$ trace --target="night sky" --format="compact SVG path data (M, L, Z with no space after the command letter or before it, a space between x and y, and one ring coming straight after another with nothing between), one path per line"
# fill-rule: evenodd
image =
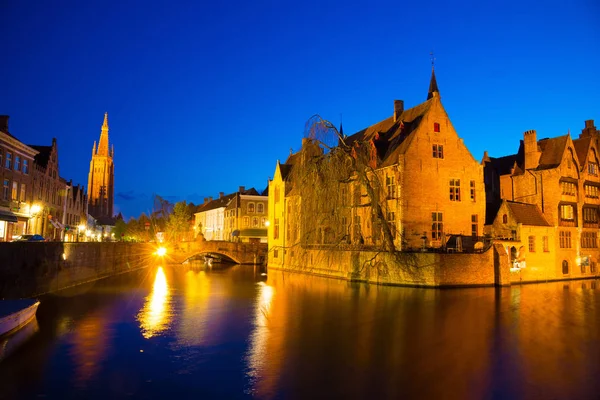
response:
M430 51L434 51L437 80L444 105L456 129L477 161L487 149L492 157L515 153L524 130L537 129L538 138L580 133L586 119L594 119L600 127L600 3L596 0L550 2L524 1L462 3L451 1L404 2L304 1L53 1L0 0L1 73L0 114L10 115L10 132L26 144L50 145L53 137L57 137L61 176L86 186L93 142L99 138L104 112L109 112L110 140L115 148L115 207L129 218L151 210L153 192L174 201L185 200L200 203L203 197L233 192L241 185L264 190L277 162L300 148L306 120L316 113L338 124L342 113L345 134L350 134L392 115L394 99L404 99L406 109L425 100L431 71Z

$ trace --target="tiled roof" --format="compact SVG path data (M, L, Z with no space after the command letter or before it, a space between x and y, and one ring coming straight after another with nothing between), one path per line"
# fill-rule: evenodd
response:
M576 152L578 161L582 165L586 164L587 157L592 141L592 137L588 136L573 140L573 142Z
M223 207L227 207L231 201L231 200L236 199L238 195L242 194L243 195L260 195L255 188L251 188L240 192L235 192L216 199L209 202L200 206L197 212L204 212Z
M560 165L568 139L568 135L565 135L554 138L538 140L538 146L542 152L537 170L557 168Z
M551 226L546 220L538 206L533 204L522 203L510 201L506 201L507 206L511 212L516 222L524 225L537 226Z

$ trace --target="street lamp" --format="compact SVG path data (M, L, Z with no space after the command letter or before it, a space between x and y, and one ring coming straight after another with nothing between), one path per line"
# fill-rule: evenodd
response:
M78 227L78 232L77 239L79 242L79 236L82 235L86 228L86 225L82 224L81 223Z

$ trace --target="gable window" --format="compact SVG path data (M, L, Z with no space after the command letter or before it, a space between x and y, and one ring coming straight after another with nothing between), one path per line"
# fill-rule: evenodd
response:
M443 228L443 214L440 212L432 212L432 233L431 231L432 240L441 240L442 236Z
M255 211L255 204L253 203L248 203L248 211L246 212L250 213L254 213Z
M508 222L507 214L503 214L502 221L503 219L503 224L507 224Z
M471 201L476 201L475 180L471 180L470 183L470 197Z
M559 226L577 226L576 215L576 206L572 204L559 204Z
M471 223L472 235L473 237L477 237L478 235L478 215L476 214L471 216Z
M437 144L433 144L432 148L433 150L433 158L437 158L442 159L444 158L443 147L443 145Z
M264 213L264 204L262 203L258 203L257 206L257 213L261 214Z
M12 157L11 153L8 152L6 153L5 168L10 169L11 169L12 165Z
M597 176L598 174L598 165L594 162L588 162L588 173L591 175ZM7 154L8 156L8 153Z
M562 181L561 184L562 191L562 195L575 196L576 194L576 184L572 182L564 181Z
M436 122L435 124L434 122L434 132L440 132L440 124Z
M592 198L596 199L599 198L599 191L597 186L588 184L584 184L585 197L588 198Z
M528 238L529 252L535 252L535 236L529 236Z
M458 179L451 179L449 184L450 188L450 201L460 201L460 180Z
M386 175L387 196L388 199L395 199L396 197L396 191L395 176L391 175Z
M545 252L549 252L549 247L548 236L544 236L542 237L543 247L543 251Z
M560 248L571 248L571 232L565 231L560 231L559 234L559 244Z
M597 242L597 233L595 232L582 232L581 239L581 247L584 248L596 248L598 247Z

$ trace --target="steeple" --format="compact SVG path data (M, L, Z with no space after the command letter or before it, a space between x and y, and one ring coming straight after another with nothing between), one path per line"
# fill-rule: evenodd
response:
M436 80L433 63L432 61L432 72L431 76L429 89L428 93L427 100L431 99L434 95L436 92L439 97L439 91Z
M98 143L98 150L97 155L104 156L109 156L109 147L108 134L109 130L108 123L108 113L106 112L104 117L104 121L102 126L101 131L100 139Z
M92 153L92 156L96 154L96 141L94 141Z

